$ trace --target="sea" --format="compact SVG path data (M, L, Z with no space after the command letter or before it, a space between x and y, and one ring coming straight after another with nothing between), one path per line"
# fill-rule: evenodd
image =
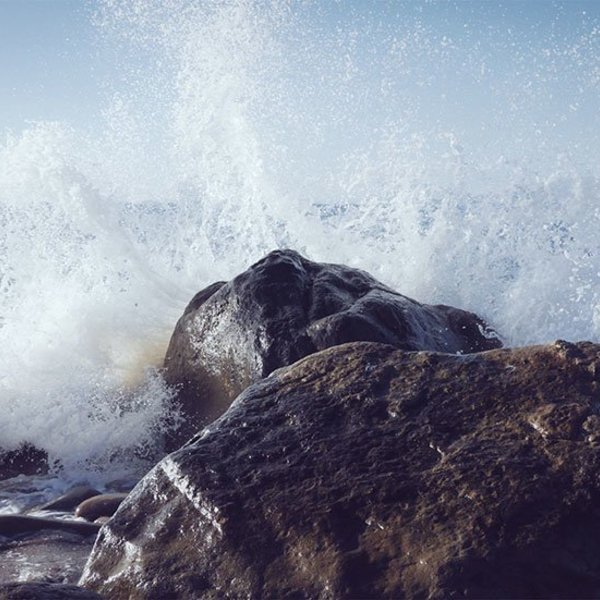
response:
M173 394L161 378L160 367L173 327L193 294L214 281L231 278L275 248L294 248L311 259L359 267L402 293L425 303L444 303L476 312L495 328L507 345L519 346L561 339L600 341L600 5L593 2L418 2L182 0L101 0L80 5L94 32L94 42L112 66L102 73L103 105L85 124L78 120L29 121L0 131L0 447L10 449L26 441L49 452L50 474L0 483L0 513L16 513L84 482L104 490L111 481L139 478L161 455L160 436L178 420L168 407Z

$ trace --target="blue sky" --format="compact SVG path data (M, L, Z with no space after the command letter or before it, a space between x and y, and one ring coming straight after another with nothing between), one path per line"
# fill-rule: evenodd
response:
M28 120L72 120L76 122L89 117L90 108L99 106L100 81L97 76L97 69L101 66L95 45L95 34L84 3L76 0L0 0L0 127L20 130Z
M295 5L297 10L313 14L305 21L323 29L360 27L367 22L371 23L370 41L377 53L377 35L390 35L396 30L424 27L433 44L443 45L445 35L459 49L437 66L433 53L417 63L409 74L410 90L404 94L410 102L417 103L423 120L453 121L453 126L467 128L473 118L484 119L491 110L502 121L498 105L517 102L509 118L538 119L542 128L544 118L557 135L569 136L575 130L584 137L598 127L598 82L591 84L588 77L600 59L592 50L598 47L600 20L600 0L572 0L561 2L541 0L502 2L432 2L316 2L306 8ZM0 130L22 130L30 120L60 120L76 126L91 126L98 118L108 96L122 85L121 67L131 59L128 48L100 35L90 18L100 3L83 0L0 0ZM572 54L582 36L595 31L595 38L582 52L586 82L578 81L581 73L572 67L580 59ZM546 48L557 55L538 67L532 64L533 58L542 56ZM464 64L464 56L482 58L477 64ZM537 78L532 91L530 78L532 71ZM536 105L540 108L538 116L531 114Z

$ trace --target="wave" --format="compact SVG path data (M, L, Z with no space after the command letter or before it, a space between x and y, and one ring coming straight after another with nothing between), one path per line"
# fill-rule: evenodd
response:
M424 302L450 304L475 311L495 326L509 344L520 345L561 338L600 340L600 267L597 234L600 218L600 176L591 159L598 150L584 113L598 95L598 24L589 17L541 43L533 28L515 39L500 27L479 33L473 15L463 28L447 34L428 12L440 4L404 5L382 3L379 10L306 3L104 1L92 13L102 44L115 49L115 63L104 110L84 131L63 123L31 123L21 133L8 132L0 150L0 399L0 445L13 446L26 439L47 449L67 473L128 466L132 456L141 456L170 417L165 412L171 394L156 371L175 322L194 292L215 280L229 278L276 247L292 247L315 259L361 267L400 291ZM564 77L575 86L567 98Z

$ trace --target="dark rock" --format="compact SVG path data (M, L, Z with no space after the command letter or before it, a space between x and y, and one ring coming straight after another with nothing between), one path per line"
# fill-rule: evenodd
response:
M83 586L115 598L360 598L583 598L600 597L600 346L589 343L497 350L468 356L400 351L382 344L352 343L314 354L248 388L221 418L161 462L140 482L100 533L81 580Z
M47 453L39 449L28 443L24 443L19 448L7 450L0 448L0 480L11 478L20 475L36 475L48 473Z
M45 581L51 583L67 583L74 584L78 582L95 541L95 535L84 535L60 529L43 529L39 530L28 530L8 537L0 536L0 582L16 581L25 579Z
M228 283L219 282L198 293L187 308L176 327L166 354L163 372L168 383L179 386L179 398L186 419L178 435L167 443L168 449L173 449L226 410L234 398L249 385L281 367L289 365L308 355L332 346L354 341L370 341L386 343L405 350L427 350L454 353L468 353L501 347L498 337L475 314L443 305L431 306L419 303L388 288L363 271L339 265L315 263L290 250L273 252Z
M104 494L93 497L86 500L79 505L74 514L89 521L96 521L99 517L112 516L123 500L127 497L127 493L114 493L110 494Z
M85 500L101 494L99 491L88 486L77 486L72 488L57 498L36 508L36 510L57 511L70 511L74 509Z
M85 521L81 521L62 519L53 519L43 518L26 515L4 514L0 516L0 535L8 537L42 530L59 530L74 533L81 535L95 535L100 527L99 525Z
M199 309L206 301L224 285L227 283L223 281L219 281L212 284L197 293L189 303L184 311L184 316Z
M16 582L0 584L0 600L98 600L102 597L95 593L77 586L57 583L37 582Z

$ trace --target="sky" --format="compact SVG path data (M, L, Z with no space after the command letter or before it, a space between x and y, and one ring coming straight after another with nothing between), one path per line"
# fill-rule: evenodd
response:
M88 118L92 106L98 107L100 103L100 93L99 80L96 76L98 67L96 37L84 3L77 0L0 0L0 128L22 129L27 121L46 120L78 120Z
M581 145L592 139L598 124L600 75L599 54L600 1L594 0L572 0L556 3L546 0L454 2L437 1L407 2L368 2L363 1L294 3L295 11L312 11L313 26L326 29L361 27L361 21L380 24L369 29L365 44L371 43L378 52L377 35L389 37L394 31L410 28L430 41L418 40L429 55L414 63L407 75L411 89L404 93L407 107L416 103L422 122L445 123L468 130L472 121L488 122L491 130L498 129L505 118L512 123L519 118L539 120L538 128L544 135L551 129L554 136L570 137L574 132ZM93 127L111 95L123 84L122 68L128 49L94 26L92 16L101 3L87 0L0 0L0 131L21 131L29 123L40 120L61 121L77 127ZM543 56L547 53L547 62L537 67L531 61ZM493 130L476 134L492 140ZM586 81L579 80L581 72L585 73ZM582 35L587 37L585 44L581 44ZM487 117L493 112L497 121ZM441 50L440 61L435 58Z

